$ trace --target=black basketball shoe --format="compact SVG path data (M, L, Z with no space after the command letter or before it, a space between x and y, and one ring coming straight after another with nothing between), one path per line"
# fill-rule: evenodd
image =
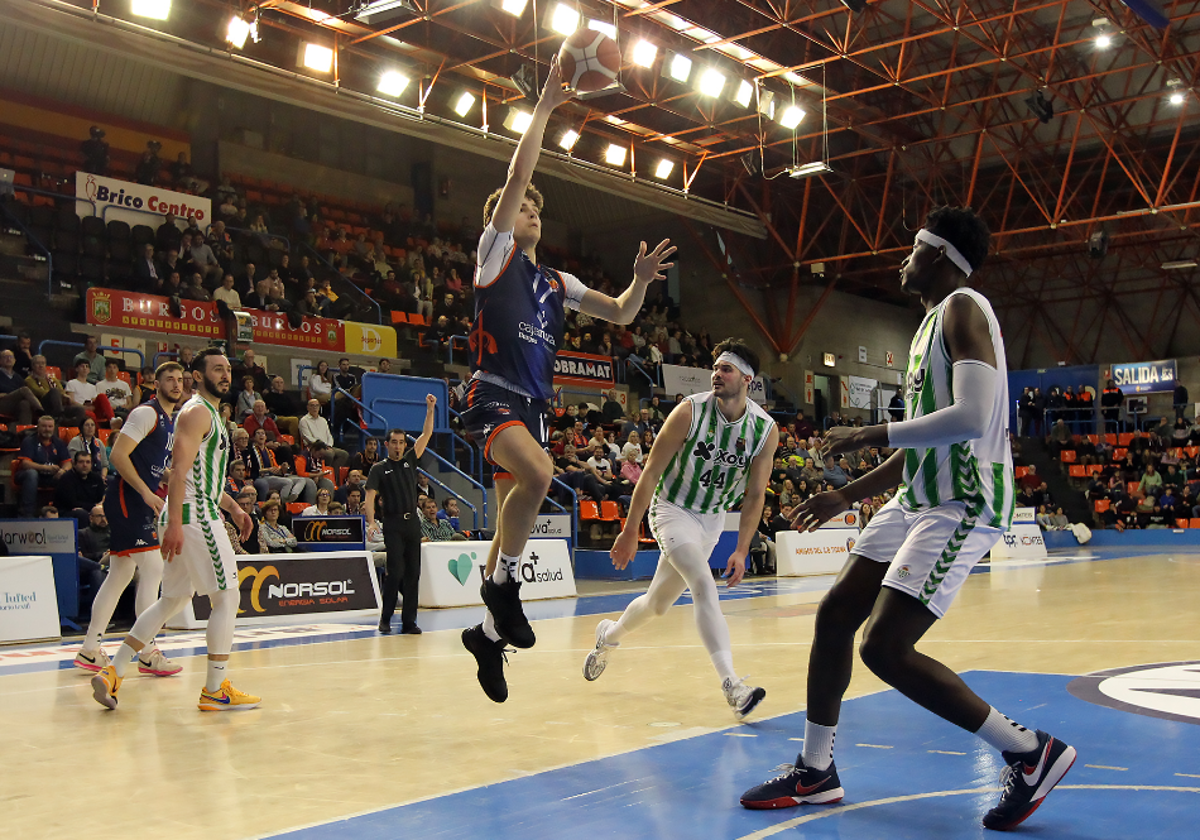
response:
M1008 765L1001 772L1000 778L1003 789L999 803L985 815L982 822L985 828L997 830L1010 830L1018 825L1034 812L1049 793L1065 775L1074 763L1077 754L1074 748L1039 730L1037 730L1038 747L1029 753L1019 754L1005 752L1001 754Z
M741 804L747 809L775 809L792 807L802 804L830 804L838 802L843 798L844 792L833 763L825 770L818 770L804 766L801 756L797 756L796 763L777 766L779 775L745 792L740 799Z
M511 579L499 585L487 577L481 586L481 597L494 619L497 632L504 641L516 648L527 649L534 646L536 639L533 629L524 614L520 598L521 583Z
M475 657L478 666L477 678L481 687L488 698L497 703L504 703L508 697L508 690L503 666L507 661L504 640L490 641L484 633L481 624L463 630L461 636L463 646Z

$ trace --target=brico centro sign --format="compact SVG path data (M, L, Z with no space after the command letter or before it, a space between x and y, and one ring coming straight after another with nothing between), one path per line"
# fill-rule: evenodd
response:
M210 223L212 218L211 201L206 198L77 171L76 180L77 215L81 217L96 215L107 221L122 220L133 226L139 224L157 227L161 222L156 223L151 214L161 216L172 215L182 220L194 219L202 227Z

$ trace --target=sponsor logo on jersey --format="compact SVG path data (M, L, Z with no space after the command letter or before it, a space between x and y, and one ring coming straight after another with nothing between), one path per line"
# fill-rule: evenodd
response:
M697 459L703 461L710 461L715 465L734 466L745 469L749 460L744 451L731 452L721 449L716 449L715 444L711 444L704 441L698 441L694 451Z

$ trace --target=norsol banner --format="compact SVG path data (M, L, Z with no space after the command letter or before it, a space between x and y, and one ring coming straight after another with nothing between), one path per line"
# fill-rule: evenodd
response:
M365 547L365 519L361 516L348 516L304 517L293 517L292 530L302 551L343 550L354 547Z
M368 552L343 552L304 554L243 555L237 558L240 598L239 620L333 613L372 614L378 611L380 604L373 564ZM209 598L196 595L191 604L195 620L206 621L211 612Z

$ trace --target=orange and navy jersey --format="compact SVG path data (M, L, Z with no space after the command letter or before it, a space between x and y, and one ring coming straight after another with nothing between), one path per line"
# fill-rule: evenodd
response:
M128 416L120 432L121 436L131 439L135 445L129 456L129 460L140 478L151 491L157 491L170 458L173 445L174 423L172 416L168 415L157 400L135 407ZM117 470L113 469L109 475L108 490L112 493L123 494L128 486Z
M490 223L480 238L474 284L476 307L475 320L470 337L472 376L534 399L547 400L553 396L553 373L555 356L563 338L565 307L577 309L587 288L572 275L532 263L515 242L511 231L499 232Z

